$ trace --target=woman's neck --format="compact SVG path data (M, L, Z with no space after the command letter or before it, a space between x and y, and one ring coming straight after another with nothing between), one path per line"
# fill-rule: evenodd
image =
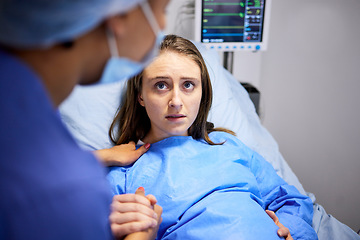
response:
M160 141L167 138L175 136L188 136L187 132L186 135L181 134L177 135L178 134L174 134L162 133L164 134L154 132L151 128L150 130L143 139L140 140L144 142L144 143L148 143L152 144Z

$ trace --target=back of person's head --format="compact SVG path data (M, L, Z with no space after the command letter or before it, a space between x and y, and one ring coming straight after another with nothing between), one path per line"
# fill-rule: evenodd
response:
M139 94L141 93L143 72L142 72L128 80L126 95L112 124L109 131L109 135L112 141L117 144L127 143L131 141L137 142L139 140L144 138L151 128L151 123L144 107L139 104L138 99ZM201 54L192 42L179 36L173 35L167 35L164 39L160 47L160 55L167 51L171 51L191 59L199 66L201 74L202 95L198 114L194 122L188 131L189 136L191 136L195 139L203 139L210 144L215 144L209 139L208 134L213 131L222 131L234 133L225 129L216 129L213 124L207 121L208 114L210 110L212 102L212 88L208 71L203 58ZM118 131L114 132L116 127L118 127Z
M7 47L19 49L46 48L56 44L69 42L82 35L90 31L99 25L107 18L114 15L126 13L145 0L50 0L1 0L0 5L0 45Z

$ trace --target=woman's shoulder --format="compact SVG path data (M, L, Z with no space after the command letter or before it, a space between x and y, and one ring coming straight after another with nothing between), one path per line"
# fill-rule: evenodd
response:
M244 143L240 140L238 136L235 136L229 133L220 131L214 131L209 134L210 139L215 143L223 143L222 146L235 147L241 149L242 154L243 153L245 153L249 156L258 158L260 155L254 150L249 147Z
M237 137L229 133L221 131L214 131L209 134L209 138L215 143L224 143L224 145L229 145L241 147L245 147L247 148L245 144Z

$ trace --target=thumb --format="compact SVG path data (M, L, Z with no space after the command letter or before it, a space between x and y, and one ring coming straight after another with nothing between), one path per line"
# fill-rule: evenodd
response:
M147 143L145 144L136 150L136 152L138 155L138 157L142 157L140 156L142 155L146 152L147 152L150 147L150 145L151 144Z
M135 194L142 195L140 196L145 196L145 189L142 187L140 187L136 190Z

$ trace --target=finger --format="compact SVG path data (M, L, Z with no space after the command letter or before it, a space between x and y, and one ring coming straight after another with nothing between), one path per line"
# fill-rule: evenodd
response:
M162 221L162 217L161 217L163 210L161 206L157 205L155 205L154 208L154 210L158 216L157 220L159 225L160 225Z
M286 240L294 240L290 234L286 237Z
M275 223L276 224L280 223L279 222L278 218L274 212L269 210L265 210L266 212L272 219Z
M280 229L278 231L278 235L281 237L286 237L290 235L290 232L288 228L284 227L280 227Z
M150 227L154 227L157 225L158 219L153 218L138 212L128 212L124 213L116 212L112 212L109 217L110 223L121 224L123 224L131 222L147 222L149 226Z
M285 226L282 230L280 228L278 231L278 236L281 237L285 238L287 240L293 240L293 239L290 233L289 228L288 230Z
M150 147L150 145L151 144L147 143L145 144L139 148L135 151L138 158L139 158L146 152L147 152Z
M136 145L134 141L130 141L127 145L128 145L132 147L134 147L135 150Z
M285 237L286 239L287 240L293 240L293 238L291 236L289 229L284 226L284 225L280 223L278 218L274 212L269 210L266 210L266 212L272 219L279 228L279 230L277 232L280 237Z
M139 187L135 192L135 194L143 196L145 196L145 189L143 187Z
M157 215L152 208L152 207L141 205L143 204L133 203L126 203L114 202L111 206L111 212L126 213L140 213L146 215L155 219L157 218Z
M151 205L155 205L157 203L157 199L155 198L156 197L151 194L147 194L149 195L146 195L146 197L150 202Z
M127 203L139 203L149 207L151 207L150 201L144 196L143 196L139 194L121 194L119 195L115 195L113 198L113 204L114 202Z
M111 224L111 228L114 236L117 237L122 237L129 234L146 230L152 226L147 222L140 221L138 222L131 222L119 225L120 224Z
M156 197L150 194L145 197L150 201L151 207L153 210L153 206L157 203ZM145 196L145 189L143 187L139 187L136 191L135 194L142 195L140 196Z

